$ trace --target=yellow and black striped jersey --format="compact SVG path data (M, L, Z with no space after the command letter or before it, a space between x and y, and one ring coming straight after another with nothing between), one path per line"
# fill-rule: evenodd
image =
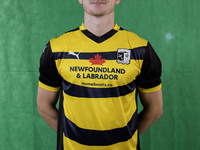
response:
M121 28L116 23L113 29L101 37L97 37L85 28L83 23L79 28L68 32L57 38L50 40L46 46L40 60L40 69L39 86L50 91L61 91L59 108L58 131L58 150L139 150L138 122L137 105L137 91L143 92L147 93L157 91L161 89L161 62L149 42L139 37L135 34Z

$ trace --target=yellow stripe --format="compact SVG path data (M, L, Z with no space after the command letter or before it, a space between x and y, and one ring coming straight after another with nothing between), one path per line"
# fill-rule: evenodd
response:
M126 31L122 30L121 32L122 32L121 36L122 36L124 32L124 35L128 36L130 43L129 43L132 48L136 48L140 47L147 46L148 42L148 41L142 38L141 38L136 34L129 31ZM121 41L123 42L122 39Z
M60 87L52 87L42 83L42 82L39 81L39 86L44 89L49 91L56 92L60 90L62 88Z
M114 87L123 86L135 80L135 77L139 75L140 73L140 69L142 65L143 60L131 60L130 64L135 64L133 65L129 65L117 64L116 66L116 60L106 60L106 63L103 64L103 66L99 65L91 65L91 63L87 60L79 60L79 61L75 59L67 59L62 61L62 65L60 65L60 60L56 60L56 65L59 66L58 69L59 74L61 74L65 80L73 84L75 84L81 86L91 87L95 88L95 86L91 85L92 83L101 84L111 85L109 86L101 86L101 88L107 88ZM113 67L115 69L119 69L124 70L120 73L98 72L91 71L93 72L87 71L79 71L80 66L81 67L102 68L109 68L109 71L111 71ZM98 77L92 78L92 76L95 76L98 75ZM103 78L99 78L102 74ZM79 78L76 77L79 76Z
M97 43L93 41L82 33L80 30L77 30L72 32L68 32L57 38L55 38L50 41L52 52L67 52L71 51L74 52L78 52L82 51L82 53L85 52L94 52L92 53L99 52L105 52L110 51L108 52L116 51L120 48L128 49L132 49L140 47L147 46L148 41L145 40L141 38L135 34L131 32L124 30L120 30L119 29L120 27L116 24L114 28L115 30L119 30L118 32L118 33L113 36L109 39L105 41L101 44L100 45ZM85 29L84 26L81 26L80 29L83 30ZM127 39L127 38L129 38L128 42ZM69 46L72 45L74 46Z
M135 91L125 96L108 98L79 98L67 95L63 92L64 99L63 104L65 116L71 121L77 125L78 127L91 130L109 130L115 128L120 128L126 126L129 121L131 120L132 116L136 110L137 108L135 100Z
M66 137L65 136L63 132L63 139L64 137L63 141L64 145L63 143L64 150L137 150L138 132L138 130L137 130L131 139L125 142L120 142L112 145L106 146L89 146L81 144L78 143Z
M146 88L137 87L140 92L144 93L148 93L155 92L161 89L162 87L161 83L160 85L157 86L152 88L144 89Z

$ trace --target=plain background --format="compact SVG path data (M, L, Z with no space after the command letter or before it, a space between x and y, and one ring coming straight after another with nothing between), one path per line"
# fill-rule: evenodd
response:
M200 148L199 136L200 134L200 108L200 91L200 68L199 63L200 51L199 47L200 39L200 8L200 0L167 0L163 1L159 0L121 0L121 4L116 9L116 22L123 28L133 32L150 41L162 61L163 69L162 79L163 87L164 112L161 118L148 130L140 137L141 146L142 150L196 150ZM43 120L38 114L37 109L36 97L37 97L39 59L46 44L49 40L81 25L83 18L83 11L77 0L0 0L0 146L2 150L56 150L56 134Z

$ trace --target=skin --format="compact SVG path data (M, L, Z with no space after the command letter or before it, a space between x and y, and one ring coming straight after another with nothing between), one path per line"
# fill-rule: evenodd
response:
M84 11L84 26L91 32L97 36L102 36L113 28L115 23L114 20L114 11L115 5L119 4L121 0L79 0L79 3L83 5ZM149 127L159 119L163 112L162 90L160 90L155 92L149 93L139 93L142 105L143 105L143 109L139 115L139 134L141 134L146 131ZM40 87L38 87L38 95L37 99L38 111L42 117L49 125L53 129L57 132L58 111L55 106L58 100L59 94L59 92L54 92L48 91Z
M53 130L57 132L58 113L58 111L56 107L56 103L57 103L59 95L59 92L52 92L44 89L39 86L38 87L37 101L38 111L41 116L48 124Z
M162 90L160 90L155 92L149 93L143 93L139 92L140 99L143 106L143 110L140 112L139 117L139 133L140 135L144 132L153 124L160 118L163 112L163 105Z
M114 19L114 9L116 4L117 6L120 2L120 0L79 0L79 3L83 5L84 13L84 24L85 28L97 36L102 36L113 28L115 24Z

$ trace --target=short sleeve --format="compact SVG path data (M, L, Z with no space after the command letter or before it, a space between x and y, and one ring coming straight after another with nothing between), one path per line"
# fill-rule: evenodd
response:
M40 74L39 79L39 86L47 90L52 91L59 91L61 86L62 77L60 76L56 67L55 60L51 49L50 42L48 42L40 59L40 66L39 70Z
M149 42L148 43L146 49L146 51L144 57L142 66L140 75L136 78L136 83L139 91L146 93L154 92L160 90L161 88L161 77L162 67L161 62L158 56L154 50Z

